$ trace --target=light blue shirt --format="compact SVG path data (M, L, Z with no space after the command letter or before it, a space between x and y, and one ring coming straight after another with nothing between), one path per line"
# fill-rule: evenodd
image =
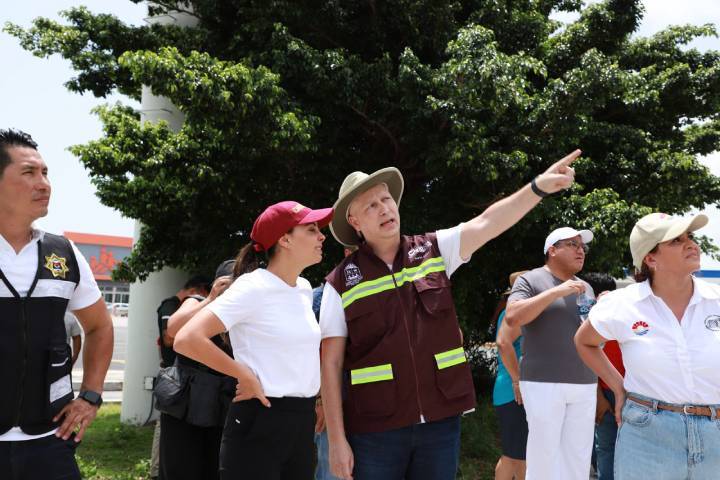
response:
M512 387L512 380L507 370L503 364L502 360L498 353L498 365L496 378L493 391L493 405L496 406L502 405L510 402L514 400L514 395ZM519 336L513 343L515 353L519 359L521 355L521 344L522 336ZM499 314L496 330L496 339L505 315L505 309Z

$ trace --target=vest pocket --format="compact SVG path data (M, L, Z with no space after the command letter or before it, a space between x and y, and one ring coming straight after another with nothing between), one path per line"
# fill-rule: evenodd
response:
M413 284L419 296L423 307L426 312L432 315L442 312L447 315L445 311L454 307L453 299L449 280L438 274L432 274L436 276L430 276L414 281Z
M380 302L373 298L365 298L356 302L346 310L346 321L348 332L348 340L359 352L364 352L377 346L380 341L385 335L388 329L388 316L383 314Z
M396 394L397 386L395 382L391 363L350 370L350 381L349 396L357 413L364 416L379 417L385 417L394 414L396 410Z
M461 347L438 353L433 356L436 364L436 386L447 399L454 399L468 395L472 392L472 380L469 367L463 347Z
M50 348L46 384L46 397L48 404L48 417L52 418L68 403L74 398L72 386L71 372L72 368L72 360L70 346L66 344Z

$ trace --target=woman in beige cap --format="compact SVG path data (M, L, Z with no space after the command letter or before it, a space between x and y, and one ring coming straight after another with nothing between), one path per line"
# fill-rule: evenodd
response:
M600 376L613 391L616 399L615 414L619 425L614 466L616 480L647 479L716 479L720 470L720 379L717 368L720 363L720 288L692 276L700 267L700 250L691 233L704 226L708 220L704 214L682 219L659 213L644 216L636 223L630 236L630 246L638 283L610 293L602 297L576 335L575 340L580 355L584 362ZM598 346L609 340L618 340L626 369L624 380Z

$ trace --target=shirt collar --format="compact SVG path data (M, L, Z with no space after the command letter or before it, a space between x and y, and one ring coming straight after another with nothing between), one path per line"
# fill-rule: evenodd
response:
M29 244L41 240L44 236L45 232L39 229L33 227L31 230L31 239L23 248L23 249ZM12 250L14 253L14 249L12 247L2 234L0 234L0 248Z
M715 287L711 284L702 280L693 277L694 287L693 298L692 296L690 304L698 302L702 299L713 300L720 299L720 291Z
M708 283L698 279L693 276L693 294L688 305L692 305L699 302L704 299L720 299L720 291ZM647 280L638 284L636 294L637 296L637 300L642 300L650 296L655 296L651 288L648 280Z

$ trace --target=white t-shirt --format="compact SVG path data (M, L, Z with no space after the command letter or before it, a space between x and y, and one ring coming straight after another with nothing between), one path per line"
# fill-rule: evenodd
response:
M0 234L0 268L20 296L26 296L37 272L38 252L38 246L37 241L44 236L44 232L34 228L31 241L17 253L7 241ZM71 243L77 260L80 276L80 282L75 289L73 282L65 282L38 280L32 296L42 296L52 287L53 296L62 296L69 299L67 310L80 310L93 304L101 298L101 294L95 280L92 272L86 260L76 247ZM0 436L0 441L18 441L39 438L52 434L55 430L39 435L28 435L22 432L19 427L15 427ZM0 297L13 297L12 293L3 282L0 282ZM64 288L57 289L58 283Z
M218 317L228 330L235 360L251 369L258 378L267 397L312 397L318 393L320 385L320 330L312 310L312 289L308 281L299 276L295 287L290 286L274 274L264 269L259 269L238 278L226 291L207 307Z
M604 295L590 311L589 320L600 335L609 340L617 340L620 346L626 371L624 381L624 388L628 391L669 403L682 404L720 404L720 374L717 369L720 364L720 287L694 279L694 291L688 306L680 322L661 298L655 296L647 281Z
M342 304L342 300L339 294L327 281L324 286L320 313L320 327L323 339L333 337L348 337L344 310ZM470 258L464 259L460 257L461 224L451 228L436 231L438 245L445 267L445 272L448 277L462 264L468 262Z
M68 345L72 346L72 337L79 336L83 333L76 316L72 312L66 311L64 318L65 327Z

